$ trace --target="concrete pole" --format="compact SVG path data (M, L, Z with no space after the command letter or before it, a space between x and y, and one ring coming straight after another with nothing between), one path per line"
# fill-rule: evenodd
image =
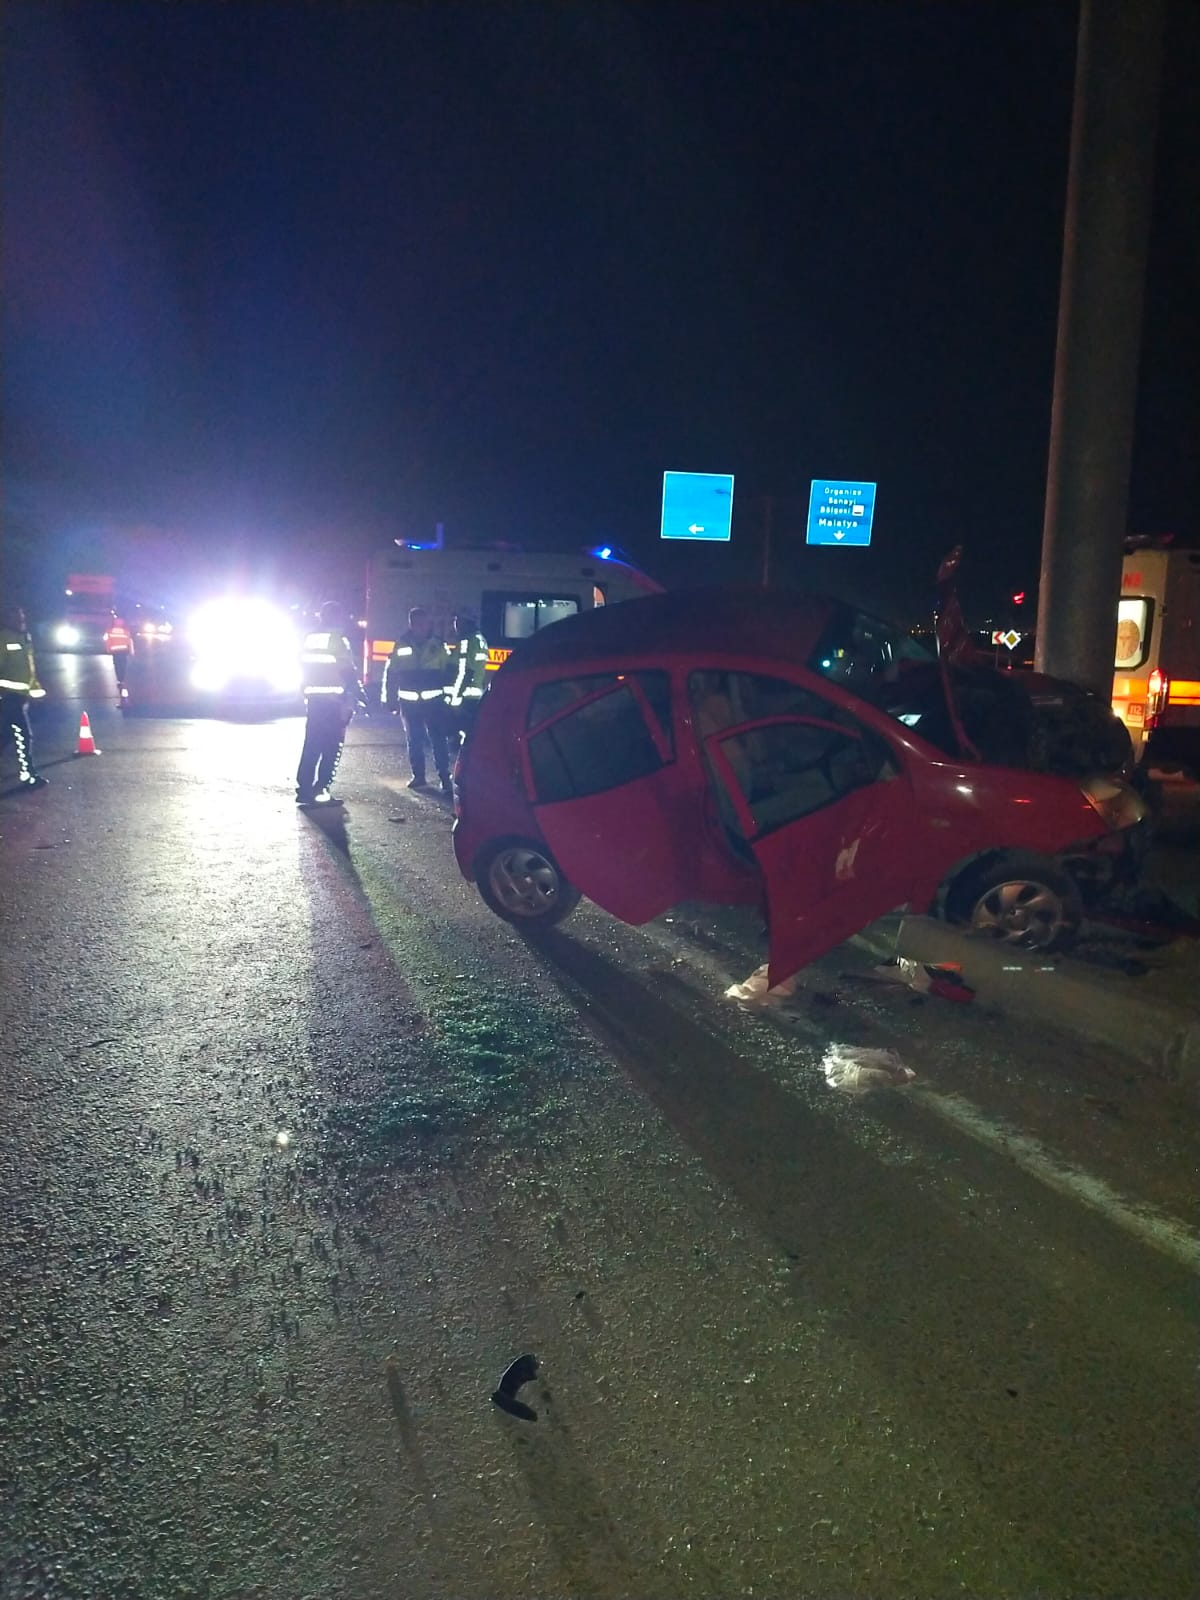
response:
M1079 682L1110 698L1113 673L1116 619L1131 463L1164 20L1164 0L1081 0L1042 556L1036 663L1039 670Z

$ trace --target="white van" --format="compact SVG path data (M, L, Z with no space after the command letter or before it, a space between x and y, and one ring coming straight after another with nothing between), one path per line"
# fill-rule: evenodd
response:
M363 682L377 692L395 642L407 629L409 609L423 605L433 614L435 633L450 641L453 616L473 616L489 645L488 672L497 671L517 643L566 616L660 590L660 585L604 548L586 554L540 553L507 547L419 548L398 542L372 559L368 574Z
M1200 775L1200 551L1179 549L1146 541L1130 541L1124 560L1119 604L1112 705L1130 733L1136 755L1143 761L1168 767L1185 767Z

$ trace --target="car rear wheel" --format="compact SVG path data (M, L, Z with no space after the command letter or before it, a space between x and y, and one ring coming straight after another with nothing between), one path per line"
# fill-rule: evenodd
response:
M545 928L560 922L575 908L581 897L579 892L564 876L544 849L528 841L518 840L503 842L485 847L476 860L475 880L482 898L496 915L516 926Z
M1084 913L1080 893L1068 874L1052 862L1033 857L1009 856L997 859L984 869L964 874L951 887L946 898L946 916L949 921L967 925L975 933L1014 948L1047 952L1068 948L1077 937Z

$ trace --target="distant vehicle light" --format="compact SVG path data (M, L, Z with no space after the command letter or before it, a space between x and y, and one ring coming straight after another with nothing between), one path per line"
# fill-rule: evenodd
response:
M82 636L80 630L72 624L61 624L54 631L54 642L64 648L72 648L80 642Z

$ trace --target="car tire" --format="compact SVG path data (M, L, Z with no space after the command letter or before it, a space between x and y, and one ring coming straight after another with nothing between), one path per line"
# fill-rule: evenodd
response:
M513 925L525 929L545 929L562 921L575 909L581 897L580 892L564 876L545 847L524 839L506 839L487 845L477 855L474 867L475 882L481 896L490 909L499 917Z
M1085 910L1078 887L1061 867L1044 857L1013 854L1000 855L981 868L968 869L951 884L944 899L945 920L968 927L980 937L990 936L995 942L1017 949L1046 952L1067 950L1077 939Z

